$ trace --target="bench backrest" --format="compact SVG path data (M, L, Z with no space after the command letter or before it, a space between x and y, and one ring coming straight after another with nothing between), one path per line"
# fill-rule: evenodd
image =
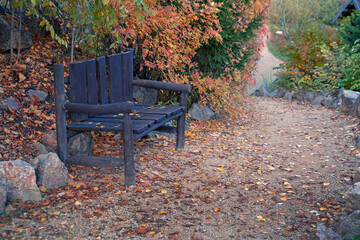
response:
M131 49L126 52L108 56L75 63L71 63L69 67L70 95L70 102L92 104L106 104L133 100L132 93L132 87L131 82L133 79L133 53ZM71 114L71 121L79 121L87 118L87 114Z

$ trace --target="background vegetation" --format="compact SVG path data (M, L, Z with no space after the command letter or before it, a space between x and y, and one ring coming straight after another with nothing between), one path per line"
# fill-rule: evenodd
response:
M263 26L269 0L217 0L213 1L201 0L177 0L173 1L163 0L84 0L1 0L0 5L14 16L21 16L23 11L28 16L34 16L40 25L67 51L71 53L71 61L74 61L74 52L81 52L83 56L92 57L121 51L129 47L134 48L135 60L135 73L138 77L163 81L192 84L194 90L190 100L210 105L216 111L231 114L241 113L239 106L245 105L247 85L252 83L251 73L254 69L254 64L262 43L257 40L259 35L266 30ZM162 94L162 101L173 101L174 96Z
M276 55L282 59L284 63L281 67L282 70L279 75L279 79L275 85L289 89L322 90L330 90L342 87L354 90L360 90L359 69L360 56L359 55L359 16L355 11L352 15L341 20L339 25L333 25L332 20L345 2L346 1L328 0L318 0L314 1L306 0L301 1L295 0L273 0L269 13L269 20L272 32L279 30L283 32L283 35L273 36L270 42L270 49L276 52Z

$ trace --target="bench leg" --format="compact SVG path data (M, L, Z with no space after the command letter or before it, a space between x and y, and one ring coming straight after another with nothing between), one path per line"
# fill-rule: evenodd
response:
M186 113L185 113L177 119L177 136L176 145L176 149L183 149L185 144L185 123Z
M123 124L124 128L123 135L123 141L124 161L125 183L128 186L135 185L136 181L135 171L134 156L133 136L132 123L130 117L128 113L124 114Z
M180 116L177 120L177 134L176 149L183 149L185 144L185 127L186 113L186 109L184 113L184 114ZM179 101L181 106L187 106L187 102L188 98L186 93L182 92L180 95L180 97Z
M60 159L65 165L67 167L66 159L68 154L67 144L67 140L66 117L66 113L64 109L65 99L64 68L62 64L55 64L54 79L54 93L55 97L56 115L56 127L57 149L58 155Z

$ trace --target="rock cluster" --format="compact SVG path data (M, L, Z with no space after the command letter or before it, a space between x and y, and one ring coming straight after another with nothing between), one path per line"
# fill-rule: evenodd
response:
M19 159L12 161L4 161L0 162L0 213L5 212L5 205L7 200L14 200L19 199L24 201L29 200L37 201L42 200L42 198L39 186L44 186L47 190L66 185L68 180L68 171L64 164L55 153L49 153L47 154L43 154L30 161L30 163Z
M289 92L282 88L276 89L272 89L264 84L253 93L250 95L261 96L276 98L284 98L288 100L304 102L308 102L312 105L318 105L333 109L339 109L344 112L352 115L360 117L360 92L348 90L342 89L344 88L339 89L334 92L325 91L313 92L309 92L301 90L299 91L293 91Z

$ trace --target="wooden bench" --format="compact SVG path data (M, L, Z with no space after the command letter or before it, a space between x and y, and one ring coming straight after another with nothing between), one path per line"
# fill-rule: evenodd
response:
M56 120L57 148L60 159L65 163L91 166L110 167L125 166L125 185L135 185L135 170L133 146L133 141L142 137L155 130L177 133L176 149L184 148L185 121L187 102L187 95L192 90L189 85L169 83L147 80L133 80L133 52L128 48L126 52L70 64L69 69L69 78L70 86L68 90L70 94L69 101L65 101L65 87L64 68L62 64L55 64L54 76L55 88ZM123 146L124 160L118 158L93 156L68 156L67 140L71 131L79 132L86 131L102 131L123 132ZM133 85L149 88L161 89L180 92L179 98L180 106L142 105L133 103L132 89ZM177 127L169 127L164 124L177 118ZM68 115L71 121L67 122Z

